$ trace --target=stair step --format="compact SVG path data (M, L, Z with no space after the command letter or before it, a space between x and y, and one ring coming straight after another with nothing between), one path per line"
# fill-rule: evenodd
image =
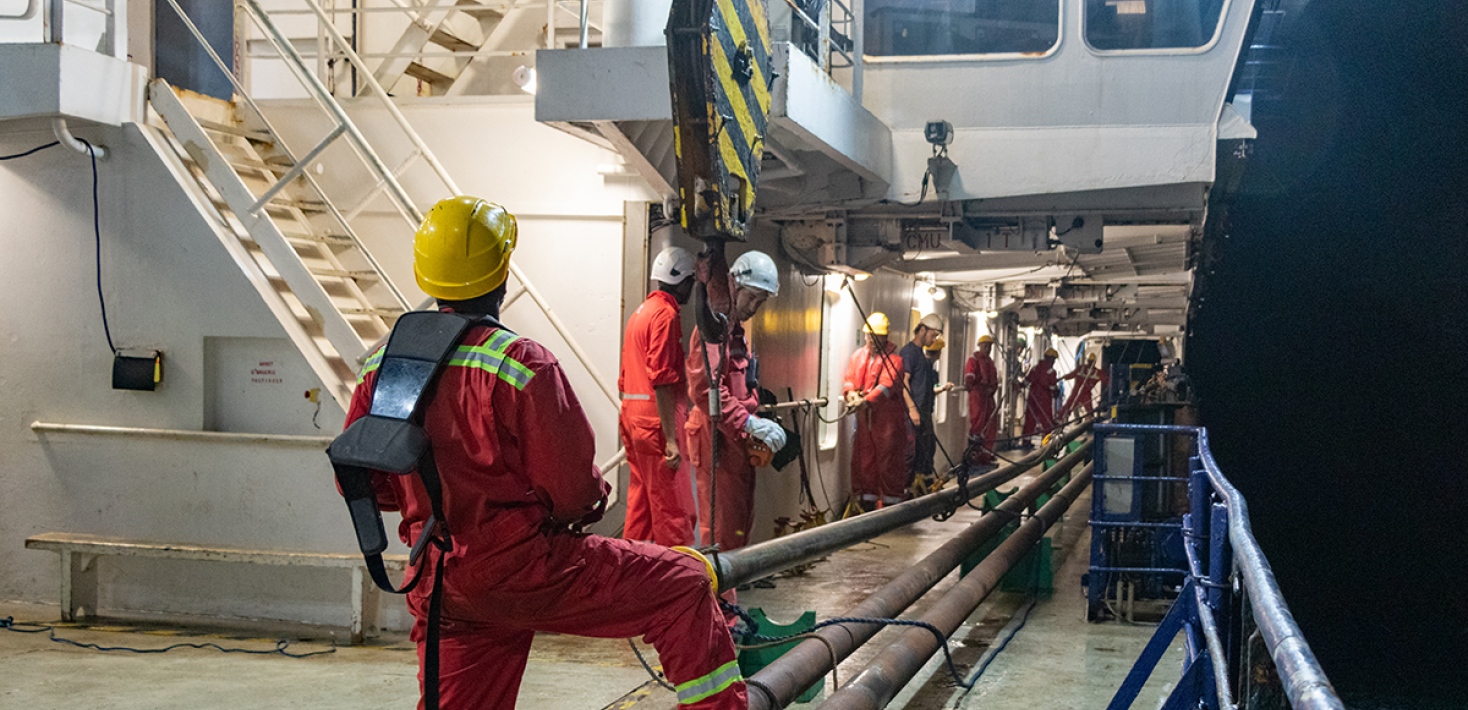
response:
M367 308L345 307L337 310L344 315L354 317L395 317L403 314L404 310L392 308Z
M269 132L248 129L240 126L229 125L200 118L195 118L199 125L206 130L244 138L252 141L264 143L274 143L275 139Z
M262 161L247 157L238 157L225 154L229 164L237 169L248 169L264 171L272 173L283 173L289 171L292 166L282 157L272 160Z
M471 52L477 50L477 46L469 42L451 34L441 28L434 30L429 39L430 42L454 52Z
M475 0L458 0L456 6L459 11L469 16L480 20L491 19L503 19L503 12L498 9L487 7Z
M299 200L277 195L265 206L269 210L282 211L294 208L306 212L312 212L323 213L327 211L327 206L324 202L312 200Z
M356 280L382 280L381 275L374 271L370 270L352 270L321 268L310 268L312 274L323 277L340 278L344 278Z
M319 235L295 232L283 232L282 234L287 240L315 244L323 244L345 246L354 246L353 240L348 236L331 234L323 235Z
M454 81L454 77L449 76L415 61L409 64L404 73L416 79L432 84L446 87L451 85Z

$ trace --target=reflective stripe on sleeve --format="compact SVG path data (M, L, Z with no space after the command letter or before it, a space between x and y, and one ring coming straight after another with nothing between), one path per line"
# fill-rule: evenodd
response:
M376 370L380 367L386 345L378 349L364 361L363 367L359 374L357 381L360 385L364 380L366 375L371 372Z
M692 704L716 694L726 689L735 682L742 679L737 661L730 661L709 674L702 677L676 685L679 704Z

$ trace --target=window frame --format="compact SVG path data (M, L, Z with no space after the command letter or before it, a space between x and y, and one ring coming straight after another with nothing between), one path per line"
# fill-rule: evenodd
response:
M864 51L861 56L864 64L903 64L926 63L1037 61L1048 59L1056 55L1066 43L1066 5L1077 0L1057 0L1057 37L1055 43L1043 53L1029 52L1013 52L969 54L899 55L873 55ZM864 32L866 18L863 13L862 22ZM1225 0L1226 4L1233 0ZM862 11L865 13L865 3Z
M1220 41L1234 0L1224 0L1219 12L1219 16L1212 35L1208 42L1197 47L1142 48L1130 49L1100 49L1090 43L1087 31L1087 16L1089 0L1069 0L1081 3L1078 27L1081 43L1092 55L1100 57L1174 56L1201 55L1212 51Z

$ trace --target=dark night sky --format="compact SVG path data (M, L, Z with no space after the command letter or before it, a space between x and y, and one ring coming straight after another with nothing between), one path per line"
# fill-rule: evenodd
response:
M1281 100L1260 108L1253 119L1260 132L1242 193L1227 210L1227 227L1193 323L1189 364L1221 465L1249 498L1256 531L1296 615L1332 680L1355 707L1468 707L1468 513L1468 184L1468 2L1314 0L1281 37L1289 52Z

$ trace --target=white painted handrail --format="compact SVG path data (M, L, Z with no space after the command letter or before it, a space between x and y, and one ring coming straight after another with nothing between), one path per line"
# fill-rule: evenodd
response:
M30 426L31 430L40 434L67 434L154 438L221 443L254 444L272 444L290 446L304 446L324 449L334 438L327 436L310 436L257 433L207 431L58 423L33 421Z

